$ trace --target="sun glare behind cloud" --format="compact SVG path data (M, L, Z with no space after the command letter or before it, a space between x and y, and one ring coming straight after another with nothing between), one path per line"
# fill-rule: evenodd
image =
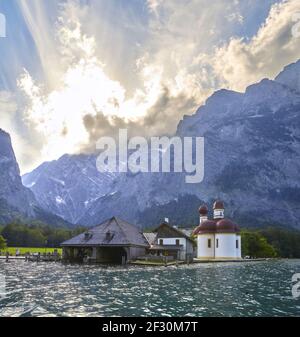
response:
M298 60L300 51L299 38L292 37L293 16L300 11L300 0L273 0L245 2L223 0L209 3L205 0L169 1L155 0L132 1L80 0L62 0L48 1L33 0L16 2L19 15L17 28L5 42L11 44L11 49L1 48L0 68L4 68L1 80L4 85L0 92L0 109L6 113L1 124L12 136L22 172L30 171L44 161L55 159L62 155L94 150L97 139L104 135L116 135L119 128L129 128L132 135L154 136L174 134L183 116L193 114L215 90L222 89L244 91L247 86L266 77L272 79L288 64ZM18 88L14 87L17 78Z
M61 51L75 50L80 57L71 57L65 71L57 82L57 88L48 92L45 87L37 84L25 69L17 84L26 97L27 105L25 116L26 121L34 126L35 130L48 140L42 150L43 156L46 160L57 158L66 153L74 153L80 150L82 146L87 145L89 141L89 135L83 122L86 116L95 117L100 114L113 123L113 117L122 118L124 122L135 121L145 116L148 110L158 99L162 91L160 74L159 70L149 67L145 67L142 72L144 80L144 88L136 90L132 98L126 98L126 90L119 82L111 80L105 73L105 67L97 57L95 51L95 39L82 34L79 23L73 31L65 26L59 31Z

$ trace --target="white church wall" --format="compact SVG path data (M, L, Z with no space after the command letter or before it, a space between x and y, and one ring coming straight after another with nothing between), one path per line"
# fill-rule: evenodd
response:
M231 234L223 233L225 234L219 233L221 234L216 234L216 243L218 239L218 247L216 247L216 258L235 258L237 257L237 253L236 244L237 237L235 233Z
M215 235L213 234L201 234L203 235L198 235L197 242L197 257L200 258L214 258L215 254L215 241L214 239ZM210 248L209 245L209 239L210 241Z
M242 258L242 249L241 251L242 244L241 239L241 235L237 235L238 245L238 247L236 251L237 257L238 258Z

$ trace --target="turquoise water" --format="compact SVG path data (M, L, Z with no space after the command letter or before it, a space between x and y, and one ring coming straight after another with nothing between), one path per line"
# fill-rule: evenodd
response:
M108 267L53 264L40 264L18 261L7 263L0 261L0 274L5 275L6 283L6 297L0 300L0 316L148 316L267 316L300 316L300 298L296 299L292 298L292 275L300 272L300 260L281 260L246 263L224 263L191 265L191 266L149 268L137 267Z

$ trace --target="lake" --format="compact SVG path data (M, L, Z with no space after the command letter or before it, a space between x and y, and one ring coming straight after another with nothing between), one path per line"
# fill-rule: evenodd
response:
M56 316L89 316L93 317L124 316L164 316L168 317L183 316L300 316L300 296L297 300L292 297L292 275L300 272L300 260L278 260L270 261L243 263L214 263L175 267L105 267L95 266L34 263L19 261L14 261L7 263L0 261L0 293L4 289L3 282L5 276L5 297L0 298L0 316L37 316L41 317Z

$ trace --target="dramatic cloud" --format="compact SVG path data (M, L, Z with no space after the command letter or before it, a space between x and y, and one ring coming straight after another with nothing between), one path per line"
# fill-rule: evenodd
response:
M28 66L18 78L19 92L14 93L20 106L17 113L13 114L8 131L21 135L30 135L36 158L32 163L55 159L64 154L85 151L94 151L97 139L104 135L118 135L118 128L129 128L129 134L148 136L174 133L182 115L192 114L212 92L223 87L235 90L244 90L246 86L265 77L273 78L285 65L298 59L300 55L300 40L292 35L294 13L300 12L299 0L279 1L275 0L256 1L218 0L210 2L202 0L147 0L135 2L89 0L59 1L43 2L39 0L18 1L19 8L36 50L39 61L34 73ZM23 136L18 136L19 147L27 148ZM21 159L22 169L29 166Z
M25 133L22 127L22 123L15 122L21 119L21 115L18 109L18 105L16 102L16 97L7 91L0 91L0 127L5 131L9 132L11 137L15 153L17 158L22 164L25 171L28 169L32 169L33 165L37 165L40 161L38 150L35 144L29 135Z
M117 127L128 127L132 134L148 135L174 133L179 121L184 114L192 113L214 88L214 84L210 81L208 69L199 67L201 57L199 53L207 49L208 44L198 44L201 40L205 41L205 33L201 29L212 24L217 25L225 10L228 15L236 10L236 5L230 6L221 4L214 6L204 15L200 10L199 3L193 0L187 7L178 2L168 6L158 1L149 3L151 11L156 10L156 15L149 18L149 26L146 42L135 61L135 86L127 87L127 85L111 78L108 65L103 64L101 54L97 49L98 36L96 31L89 35L85 32L86 26L93 17L90 8L74 1L59 7L58 16L54 31L42 7L35 1L32 13L28 4L22 4L22 10L38 48L46 83L38 84L27 71L19 79L19 87L26 96L28 105L24 115L27 125L34 128L44 139L42 154L43 160L50 160L66 153L78 152L85 148L94 149L96 140L103 134L118 134ZM41 16L37 23L33 19L33 15ZM169 18L167 22L161 17L161 13ZM183 20L190 22L179 28ZM48 57L46 51L48 47L52 51ZM41 32L44 19L46 23Z
M157 15L158 15L158 10L160 6L163 2L163 0L147 0L147 2L149 10Z
M206 61L213 66L214 72L214 76L220 79L222 84L228 88L242 91L251 83L257 82L265 77L273 79L284 66L293 62L300 58L300 39L292 35L293 28L296 24L294 18L296 13L300 13L300 2L297 0L290 0L273 6L264 24L250 41L246 41L242 38L232 38L228 44L216 50L214 58Z
M70 20L66 21L64 17L60 17L60 25L58 32L57 48L61 55L62 63L66 63L65 70L59 78L59 84L56 89L50 91L35 82L27 71L19 79L19 86L26 96L28 104L25 114L26 122L44 136L45 142L42 154L45 158L54 158L65 153L79 152L82 148L91 147L95 149L95 143L91 143L91 138L95 138L94 134L96 131L94 127L90 128L90 123L86 123L93 118L99 121L99 115L103 123L97 123L98 137L111 131L112 127L117 127L115 120L121 120L124 125L138 124L141 119L145 118L147 112L156 102L162 90L160 70L145 66L142 71L143 87L136 90L131 98L126 98L126 90L119 82L111 80L104 71L105 67L97 57L95 39L84 35L81 30L81 24L77 21ZM92 136L88 132L92 132Z

